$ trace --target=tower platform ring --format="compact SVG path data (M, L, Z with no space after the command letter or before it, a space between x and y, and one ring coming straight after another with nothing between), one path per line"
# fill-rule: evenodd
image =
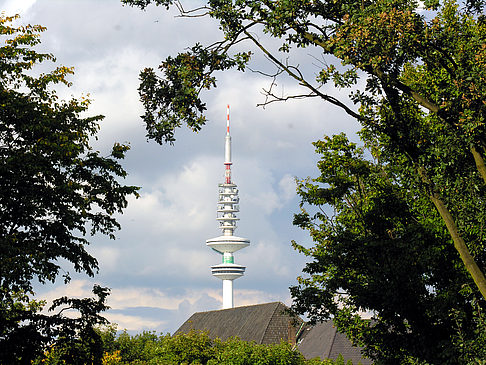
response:
M250 241L245 238L234 236L221 236L206 240L206 245L217 251L221 253L233 253L250 245Z
M244 275L246 267L241 265L228 263L219 264L211 266L212 275L217 278L224 280L234 280Z

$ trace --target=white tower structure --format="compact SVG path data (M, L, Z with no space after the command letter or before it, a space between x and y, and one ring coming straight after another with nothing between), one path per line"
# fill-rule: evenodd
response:
M244 275L245 267L234 263L234 258L233 253L250 245L249 239L238 237L233 235L236 225L237 218L236 214L239 210L239 201L237 185L232 182L231 175L231 143L229 113L229 104L227 107L227 127L225 141L225 158L224 162L225 168L225 176L224 183L219 184L219 196L217 212L217 216L222 232L222 236L206 240L207 247L208 246L222 255L222 263L211 267L212 275L223 281L223 309L234 308L233 297L233 280L234 280Z

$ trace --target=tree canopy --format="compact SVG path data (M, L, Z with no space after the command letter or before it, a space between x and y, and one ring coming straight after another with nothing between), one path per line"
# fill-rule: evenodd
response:
M69 86L68 75L73 73L72 68L60 66L47 73L39 73L35 66L46 61L55 61L54 55L36 52L35 47L40 41L39 35L45 28L37 25L14 26L18 16L11 17L0 15L0 35L2 39L0 50L0 278L0 358L2 363L27 363L45 346L50 344L54 339L72 341L78 336L87 338L94 325L105 322L99 313L107 308L105 304L108 289L95 286L93 290L96 298L76 299L58 298L49 309L55 313L50 316L40 311L45 304L34 300L34 282L53 282L61 276L67 284L70 279L68 263L75 271L94 276L99 264L86 250L89 241L87 236L99 233L112 236L120 227L113 214L126 208L128 195L135 194L138 188L124 185L118 181L127 175L118 160L123 158L129 146L115 143L109 156L104 157L90 146L90 139L96 136L102 116L86 116L89 100L85 98L60 100L52 86L59 83ZM63 313L68 309L79 311L80 317L75 319L69 318Z

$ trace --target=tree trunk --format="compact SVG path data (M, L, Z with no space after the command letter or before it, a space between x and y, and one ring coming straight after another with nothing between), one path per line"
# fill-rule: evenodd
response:
M418 170L419 175L424 183L428 186L430 192L429 196L436 208L445 224L450 235L454 242L454 246L458 252L464 264L467 271L468 271L484 299L486 299L486 278L472 256L464 240L461 236L453 218L446 206L438 194L434 190L431 182L427 175L424 167L419 167Z
M480 269L472 256L463 239L460 235L458 229L452 216L442 200L437 196L439 195L434 193L429 196L445 223L454 243L454 245L460 256L467 270L470 274L481 293L484 299L486 299L486 278Z
M479 151L473 146L472 148L471 146L471 151L473 155L476 165L477 168L484 182L486 183L486 168L484 160L481 155Z

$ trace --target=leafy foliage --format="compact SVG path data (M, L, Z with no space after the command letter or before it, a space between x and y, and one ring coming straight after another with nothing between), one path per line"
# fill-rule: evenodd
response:
M103 365L122 365L179 364L230 365L272 365L276 364L285 365L345 365L342 355L335 361L314 359L306 361L299 352L286 343L270 345L259 345L252 342L246 342L233 337L225 341L217 339L212 340L206 332L193 331L187 334L179 334L174 336L164 335L159 336L151 332L146 332L133 336L125 332L121 333L117 338L115 334L116 328L112 326L98 332L103 339L104 348ZM58 365L58 349L53 348L44 362L45 365Z
M57 312L51 316L40 313L44 303L33 301L33 282L37 279L40 283L53 282L62 274L66 283L70 280L69 273L60 267L63 260L72 264L75 270L93 276L97 269L97 261L84 249L89 242L85 235L100 233L113 237L113 232L121 227L112 215L126 207L128 194L136 194L137 187L121 185L117 180L127 175L117 160L123 158L129 146L114 144L110 157L104 157L89 146L89 139L96 135L102 116L82 117L89 105L89 99L59 100L51 85L60 83L70 86L66 78L73 70L62 66L49 73L36 75L35 65L45 61L55 61L51 54L37 53L34 49L44 28L40 26L12 26L16 18L2 15L0 19L0 35L3 39L0 51L0 273L0 358L2 363L27 362L55 338L71 341L76 338L91 339L93 325L105 322L98 314L106 309L105 300L109 290L95 286L93 291L97 299L77 299L59 298L49 310ZM78 319L70 319L63 314L67 307L80 313Z
M336 324L355 342L365 347L369 356L390 363L400 363L405 358L413 358L432 363L455 363L460 351L453 346L452 338L458 331L450 312L459 312L464 319L463 338L475 339L473 314L468 299L461 294L463 284L470 281L460 262L452 245L447 245L447 232L441 227L439 215L424 214L434 209L432 203L416 194L403 172L382 158L374 162L365 158L363 149L348 141L343 134L314 143L318 154L322 155L318 165L320 174L317 178L300 181L298 187L302 200L302 212L295 216L295 224L309 231L315 245L308 249L294 242L294 247L311 258L304 271L308 276L299 278L300 285L291 289L297 311L308 311L313 321L332 316ZM359 311L372 311L373 321L362 320ZM330 205L334 214L329 215L321 208Z
M141 83L139 89L141 100L145 109L145 113L142 118L146 124L148 138L153 139L161 144L165 142L173 143L175 141L174 134L175 129L181 126L181 120L185 120L187 124L192 130L197 132L205 122L205 118L202 114L206 109L205 105L198 97L201 90L215 87L216 78L211 74L217 70L223 70L237 66L242 70L249 55L245 54L238 54L233 59L219 49L206 49L197 44L190 50L175 57L168 57L160 67L164 72L164 78L158 78L152 68L147 68L140 73Z
M474 297L471 299L473 311L473 325L471 326L474 332L473 340L463 333L464 324L469 325L463 316L458 311L454 311L452 315L457 325L457 332L454 338L455 346L460 350L460 362L467 364L479 364L484 363L486 356L486 314L481 306ZM466 286L462 290L465 296L470 296L472 289Z

